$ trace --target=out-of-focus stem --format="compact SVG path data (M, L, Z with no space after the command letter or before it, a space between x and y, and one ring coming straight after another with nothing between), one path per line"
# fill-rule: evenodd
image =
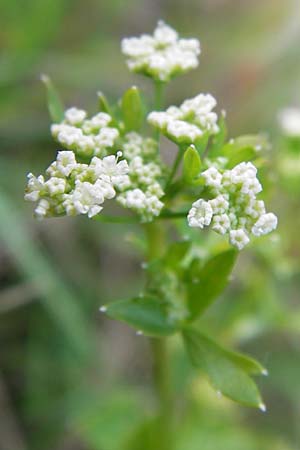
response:
M172 168L168 179L166 183L165 191L167 191L171 184L180 164L181 160L183 156L184 151L184 147L180 146Z
M169 363L168 359L167 342L167 338L151 338L151 344L153 359L153 382L157 400L158 413L157 432L159 436L159 450L173 450L172 437L172 399L170 389ZM147 256L148 262L150 262L160 257L164 253L166 244L165 237L165 230L163 226L157 222L153 222L144 225L148 246Z
M163 101L164 93L165 83L156 80L155 82L154 80L154 109L155 111L159 111L162 109L163 105ZM160 132L157 130L155 130L155 134L154 136L157 141L159 141L160 136Z

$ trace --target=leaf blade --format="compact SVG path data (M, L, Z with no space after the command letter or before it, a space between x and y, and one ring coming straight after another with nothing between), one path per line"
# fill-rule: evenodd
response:
M229 249L209 259L203 267L199 269L198 276L194 279L192 283L188 284L188 303L191 319L195 319L205 311L222 292L227 285L229 276L232 270L237 257L238 252L234 249Z
M127 90L124 94L122 98L121 106L124 124L126 131L139 131L142 125L144 113L143 112L143 106L141 98L139 89L134 86Z
M190 328L184 330L183 335L186 348L191 361L194 366L202 371L207 375L210 382L215 389L225 396L243 405L263 409L264 407L260 393L255 383L247 373L239 367L234 364L230 358L227 358L226 353L218 344L198 331Z
M62 121L64 118L64 106L56 89L53 83L48 75L43 74L42 76L41 74L41 80L44 84L46 88L47 94L47 102L49 114L51 118L54 123L58 123Z
M127 300L115 301L101 308L110 318L124 322L147 335L152 336L167 336L174 333L177 329L174 323L171 322L167 314L165 306L159 299L152 297L148 297L138 297Z
M201 160L198 152L195 147L196 146L190 145L186 150L183 157L183 176L185 181L188 182L192 181L197 175L199 175L201 167Z

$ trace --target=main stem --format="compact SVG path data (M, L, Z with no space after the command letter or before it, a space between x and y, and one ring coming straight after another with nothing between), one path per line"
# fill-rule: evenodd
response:
M157 431L159 439L159 450L172 450L172 433L171 428L172 402L170 392L170 385L168 361L167 340L166 338L151 338L151 346L153 358L153 383L156 394L158 413L158 426ZM148 263L162 256L166 245L163 226L155 221L144 225L147 239L148 247L147 255Z
M160 81L155 81L154 84L154 110L156 111L160 111L163 105L163 100L165 83L164 83ZM159 142L160 137L160 133L157 129L154 134L155 139Z

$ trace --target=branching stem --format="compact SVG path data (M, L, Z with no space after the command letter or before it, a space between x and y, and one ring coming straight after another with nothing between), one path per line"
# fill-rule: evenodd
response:
M151 346L153 358L153 383L156 395L158 412L158 424L157 433L159 433L159 450L173 450L172 437L172 400L170 388L169 366L167 346L167 338L151 338ZM165 238L164 229L161 224L153 221L152 223L144 225L148 246L147 256L148 262L150 262L162 256L165 250L166 243Z

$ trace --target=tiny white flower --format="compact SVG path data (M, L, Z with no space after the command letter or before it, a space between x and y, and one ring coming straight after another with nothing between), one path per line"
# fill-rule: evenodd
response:
M160 212L164 205L163 204L155 195L149 195L151 196L146 196L145 207L148 213L152 214L151 215L157 216L161 213Z
M205 171L201 173L201 175L205 180L205 184L210 187L217 188L218 188L221 186L222 176L220 172L215 168L213 167L211 167Z
M40 196L41 191L44 189L45 183L44 177L41 175L37 177L35 176L31 173L30 172L27 176L28 181L27 186L26 192L24 196L24 199L28 201L32 201L34 202L38 200Z
M230 230L229 235L229 239L231 244L240 250L242 250L250 241L250 240L247 234L244 229L238 229L236 230Z
M69 176L72 171L76 166L76 160L75 155L73 151L59 151L57 155L56 164L56 168L61 174L65 176Z
M150 124L162 130L165 129L172 118L170 114L167 112L159 112L153 111L148 115L147 119Z
M271 213L267 213L260 216L260 217L254 225L251 231L256 236L264 235L269 233L275 229L277 228L278 219L277 218L275 214Z
M55 177L51 177L45 184L45 189L46 187L49 192L50 196L59 194L63 194L65 192L66 184L66 180L62 178Z
M231 224L230 220L227 214L223 214L219 215L215 215L213 216L212 225L212 229L218 233L222 235L223 235L228 232L229 228L230 228Z
M99 212L103 208L99 206L104 202L104 195L102 189L98 186L92 184L88 182L83 182L77 181L76 186L72 195L72 199L74 207L78 214L88 214L89 219Z
M126 192L126 206L129 208L140 209L144 209L145 207L146 196L144 192L140 189L135 189Z
M46 217L48 212L50 208L50 202L45 199L41 199L38 204L34 212L37 219L42 219Z
M229 202L228 201L225 197L224 195L218 195L217 197L211 200L209 200L209 203L211 206L214 214L218 214L223 213L227 210L229 206Z
M198 139L202 137L203 133L197 126L181 120L173 120L168 122L167 127L167 132L169 136L180 143L193 143Z
M81 125L84 120L85 119L87 114L86 111L73 107L71 108L67 109L64 114L65 119L68 124L77 126Z
M188 215L187 219L188 219L189 226L203 228L204 226L208 226L211 222L213 214L213 211L211 206L209 202L202 200L204 199L200 199L198 200L192 204L192 207L189 212Z

